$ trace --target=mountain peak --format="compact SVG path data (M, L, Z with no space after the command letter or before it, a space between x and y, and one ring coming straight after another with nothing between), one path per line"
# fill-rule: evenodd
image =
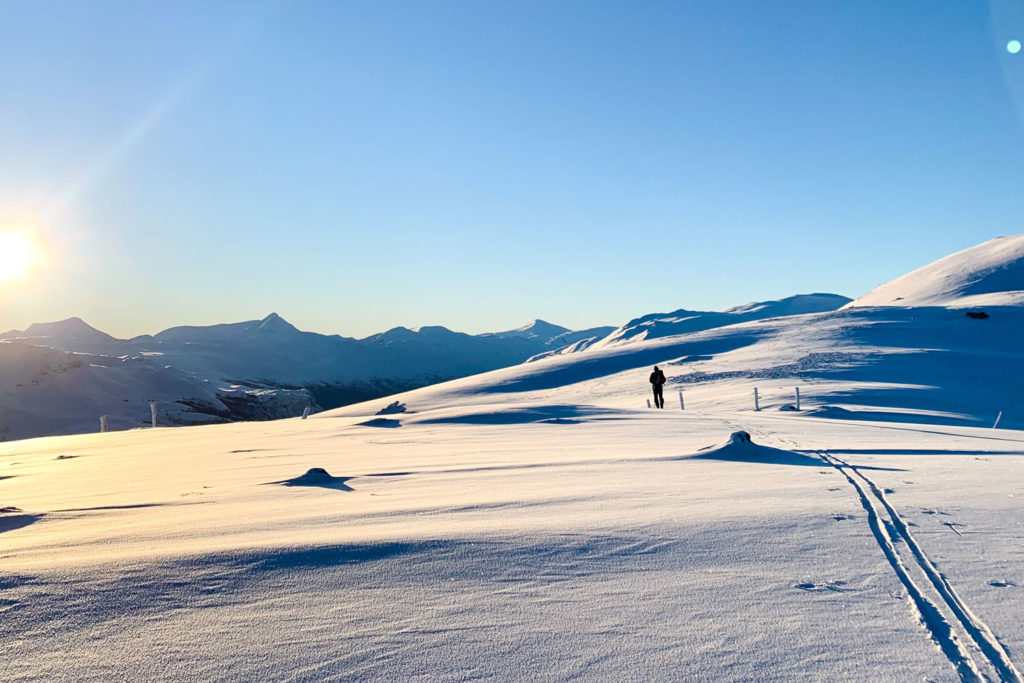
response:
M260 321L256 327L256 331L260 332L279 333L297 333L300 331L276 313L272 312Z
M507 337L516 336L523 337L549 339L570 332L569 329L548 322L541 319L536 319L520 327L503 332L497 333L496 336Z
M38 323L34 323L25 330L25 335L36 337L51 337L55 336L69 338L87 336L97 336L110 337L104 333L91 326L79 317L72 317L61 321Z

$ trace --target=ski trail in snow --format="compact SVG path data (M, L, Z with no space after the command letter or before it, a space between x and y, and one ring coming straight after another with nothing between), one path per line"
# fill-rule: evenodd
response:
M911 578L909 569L900 557L893 538L879 511L865 487L851 474L849 465L832 460L828 454L820 452L822 459L839 471L856 490L862 506L867 513L872 533L890 565L912 600L919 618L943 653L956 669L962 681L985 681L972 657L959 641L950 624L944 617L935 602L928 598L923 589Z
M819 454L850 479L849 472L866 484L868 489L887 512L893 527L906 543L917 563L941 598L948 606L965 631L972 639L1000 676L1000 680L1013 683L1020 683L1024 680L1000 642L986 623L967 606L944 575L937 568L921 547L905 522L888 500L883 491L871 480L854 466L823 450ZM863 490L855 481L851 481L859 490Z
M872 534L894 572L907 591L917 616L945 656L955 668L962 681L986 681L971 654L958 637L953 623L945 617L939 606L944 604L952 613L956 626L973 641L1001 681L1008 683L1024 683L1019 672L990 628L966 606L944 575L940 573L911 534L908 526L877 485L854 466L824 450L816 450L822 461L837 470L854 488L867 515ZM910 550L913 559L905 562L895 544L900 540L904 541ZM799 450L801 445L788 438L748 429L762 436L779 439ZM916 571L926 578L922 587L910 574ZM738 429L745 429L727 420L722 420Z

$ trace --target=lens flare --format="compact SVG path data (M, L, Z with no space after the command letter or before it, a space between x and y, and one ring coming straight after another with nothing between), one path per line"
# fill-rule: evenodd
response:
M1007 51L1011 54L1017 54L1021 52L1022 46L1021 42L1017 40L1010 40L1006 46Z
M38 252L32 239L25 233L10 231L2 231L0 235L0 286L18 279L27 273L35 264L38 258Z

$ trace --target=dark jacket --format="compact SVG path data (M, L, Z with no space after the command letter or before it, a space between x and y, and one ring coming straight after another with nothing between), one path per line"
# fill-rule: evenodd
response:
M652 372L650 376L650 384L658 386L666 384L666 378L663 372L659 369Z

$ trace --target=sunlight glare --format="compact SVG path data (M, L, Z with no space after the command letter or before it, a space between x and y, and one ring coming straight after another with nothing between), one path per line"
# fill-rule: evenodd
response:
M10 231L0 232L0 286L17 279L26 273L37 261L37 251L31 239L26 233Z

